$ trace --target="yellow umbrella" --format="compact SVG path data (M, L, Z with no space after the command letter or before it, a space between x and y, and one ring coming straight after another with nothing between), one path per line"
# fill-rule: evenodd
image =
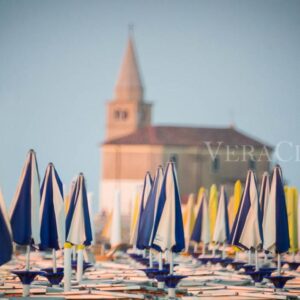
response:
M195 211L194 213L195 207L195 198L194 194L190 194L188 200L188 201L185 207L183 217L184 232L186 248L186 251L188 251L190 239L194 225L195 221Z
M231 195L229 199L228 206L228 215L229 227L231 230L234 220L234 195Z
M238 211L242 195L242 185L240 180L237 180L234 187L234 198L233 213L234 219Z
M205 192L205 188L204 187L200 187L198 193L197 200L195 206L195 215L197 215L199 208L201 204L202 197Z
M65 213L67 214L69 209L70 203L70 197L71 196L67 195L63 198L66 198L64 199L65 207Z
M218 193L217 188L215 184L213 184L210 189L209 201L209 205L208 207L209 211L210 227L210 238L212 241L214 231L217 214L218 206Z
M298 249L298 229L297 231L298 224L297 219L298 209L298 205L297 192L295 188L291 187L285 186L285 191L287 208L288 220L289 233L290 243L290 252L295 253Z
M240 180L237 180L234 186L234 192L233 196L231 196L228 208L229 216L229 220L230 228L232 227L234 220L237 214L241 199L242 195L242 185Z
M139 213L139 209L140 195L139 191L137 190L134 197L133 202L131 216L130 236L130 240L131 242L133 241L136 227Z

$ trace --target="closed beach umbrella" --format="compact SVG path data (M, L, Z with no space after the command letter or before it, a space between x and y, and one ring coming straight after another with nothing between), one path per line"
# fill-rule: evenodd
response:
M29 270L29 257L30 245L40 245L40 221L39 217L40 207L40 180L35 152L31 149L27 156L17 188L12 203L10 218L13 237L14 242L20 245L27 245L27 254L26 269Z
M201 204L202 198L203 200L203 195L206 191L207 190L203 187L200 187L198 191L196 202L195 207L195 215L197 215L199 209Z
M150 194L149 199L146 204L145 208L141 217L139 232L138 246L140 249L147 248L151 247L151 239L153 232L154 224L157 208L158 203L158 199L160 194L164 175L162 167L158 167L156 172L152 190Z
M260 195L259 200L261 209L262 217L262 222L264 222L264 218L268 204L270 192L270 185L269 176L268 172L264 172L262 179L261 187L260 191Z
M30 245L40 245L40 220L39 216L40 208L40 180L35 152L31 149L28 153L17 187L17 189L12 202L10 217L12 232L14 242L20 245L26 246L26 272L22 272L22 273L14 271L20 278L22 277L31 276L29 270L30 268ZM30 284L23 284L23 295L28 297L30 289Z
M141 194L141 198L139 202L139 210L137 222L134 233L132 243L134 247L135 245L138 249L142 250L146 248L141 244L143 243L139 243L139 234L141 225L142 217L143 214L148 200L151 192L153 182L151 176L149 172L147 172L144 179L143 189Z
M287 187L286 197L286 201L288 220L289 233L290 243L290 247L289 251L293 253L293 257L294 259L294 253L297 252L298 248L298 201L296 193L295 188L291 187Z
M258 269L257 252L258 248L262 245L263 241L260 207L257 188L255 176L252 170L249 170L247 176L244 193L241 201L239 210L235 220L231 234L231 244L247 250L256 249L256 269Z
M13 251L12 236L11 227L7 213L7 212L6 208L1 189L0 190L0 266L6 263L11 260L12 255Z
M232 196L228 205L229 219L230 230L232 228L233 224L234 221L238 211L242 196L242 185L240 180L237 180L235 183L234 188L234 192Z
M115 247L121 244L122 242L121 223L121 215L120 196L120 191L116 189L115 194L114 205L113 207L111 224L110 237L110 241L111 247Z
M281 273L281 253L287 252L290 247L289 234L288 219L285 196L283 184L282 173L280 167L276 166L273 171L272 178L269 201L264 218L263 231L264 229L264 249L270 251L275 251L278 255L278 273Z
M134 196L132 204L131 217L130 236L130 244L132 244L135 250L136 246L136 242L135 244L136 238L137 228L138 224L139 210L139 203L141 199L141 196L142 186L137 186Z
M238 180L235 182L234 189L234 197L233 214L234 219L237 214L241 200L242 196L242 184L240 180Z
M162 187L158 202L157 212L155 221L155 225L153 235L153 242L152 247L156 248L159 251L165 251L167 250L171 252L170 259L170 273L173 274L173 252L181 252L185 247L184 230L183 225L180 196L175 165L173 162L169 162L167 166L162 185Z
M54 274L56 271L56 250L63 248L65 240L65 211L63 193L63 185L53 164L51 162L47 167L43 181L41 189L41 199L40 214L41 226L40 231L41 241L40 245L41 249L53 249L53 268Z
M190 240L195 221L195 198L194 194L190 194L183 214L183 218L184 230L185 239L186 251L188 251L189 247Z
M83 267L83 250L85 246L91 245L92 239L92 234L88 203L86 187L85 183L85 179L82 173L80 173L77 179L72 196L70 200L70 205L66 219L66 232L65 255L64 259L65 267L65 291L70 290L71 260L71 249L72 245L77 246L77 252L78 256L77 261L77 279L80 283L82 277Z
M163 167L158 167L155 177L152 190L148 200L145 207L144 211L141 217L140 227L139 231L138 248L142 249L145 248L150 248L152 240L155 219L158 205L158 201L161 191L163 179ZM150 267L152 267L152 254L151 249L149 254L150 262Z
M213 184L210 189L209 200L209 209L210 227L210 239L213 240L213 236L215 227L218 209L218 195L217 186L214 184Z
M219 199L218 211L216 219L216 223L213 234L213 242L220 244L223 244L223 257L224 259L225 249L225 244L227 244L230 238L229 224L228 215L228 211L227 207L228 203L226 194L224 186L222 185L221 187Z
M205 254L205 245L209 243L210 241L210 226L209 217L208 202L206 197L206 193L203 193L202 196L201 204L199 208L198 212L191 237L191 241L193 241L197 244L201 242L203 242L203 251Z

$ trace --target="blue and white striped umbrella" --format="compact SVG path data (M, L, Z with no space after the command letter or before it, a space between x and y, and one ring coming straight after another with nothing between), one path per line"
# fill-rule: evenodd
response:
M183 224L181 207L181 203L178 184L177 180L177 176L175 168L175 164L173 162L169 162L167 166L162 185L162 187L158 202L157 212L154 226L152 247L160 251L164 251L168 250L172 252L178 252L182 251L185 247L184 231Z
M266 210L268 206L269 197L270 193L270 185L269 176L268 172L264 172L261 185L260 194L259 200L261 209L262 217L262 222L264 222L264 217L266 213Z
M264 250L275 251L280 254L288 251L290 247L289 235L288 220L286 204L284 189L283 184L282 173L280 167L276 166L273 171L271 187L270 191L270 195L268 204L266 208L266 213L264 217L264 227L263 229L265 233L264 240Z
M11 227L7 213L5 203L2 195L1 188L0 190L0 266L6 263L11 260L12 254L13 253L12 236Z
M252 248L257 249L263 243L263 239L261 217L260 207L257 188L255 176L252 170L249 170L247 176L245 187L239 209L234 222L231 234L231 244L248 250Z
M191 237L191 241L193 241L197 243L203 242L204 244L208 244L210 241L210 226L209 217L208 200L206 196L206 192L203 192L201 202L195 222Z
M41 206L40 210L41 228L41 249L56 249L54 250L62 249L65 241L65 212L63 196L63 186L61 181L52 163L50 163L47 167L41 189Z
M37 245L40 244L40 220L39 216L40 208L40 182L35 152L31 149L29 152L18 183L17 189L12 202L12 206L10 216L13 238L14 242L20 245L29 245L33 244Z
M82 245L87 246L91 245L92 239L92 234L87 195L84 176L81 172L77 179L72 196L70 200L70 206L67 214L66 221L66 241L74 245Z
M220 190L218 210L215 225L213 236L213 242L218 243L226 243L229 241L230 237L229 223L228 212L228 201L224 186L222 185Z
M148 248L152 245L151 244L153 233L155 219L157 210L158 202L162 186L163 180L163 169L160 165L157 170L153 185L149 199L146 204L144 211L141 217L141 219L138 237L137 246L139 249Z
M149 198L151 191L153 182L151 176L149 172L147 172L144 179L143 189L141 195L140 201L139 204L139 208L138 217L134 232L131 240L131 244L135 247L138 247L139 234L141 223L143 213ZM144 247L139 248L144 250Z

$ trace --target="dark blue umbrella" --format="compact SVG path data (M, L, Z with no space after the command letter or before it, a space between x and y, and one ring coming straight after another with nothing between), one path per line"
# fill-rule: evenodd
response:
M167 250L171 252L170 272L172 275L173 269L173 252L179 252L185 249L185 244L183 223L182 216L181 203L175 165L173 162L169 162L166 169L160 195L158 201L157 213L154 225L153 238L152 247L162 252Z
M258 264L258 254L257 252L263 241L262 222L260 206L258 195L256 180L255 176L252 170L249 170L247 176L245 187L238 211L232 228L230 242L231 244L249 251L249 264L251 264L251 250L254 249L255 251L255 267L257 271L259 267Z
M131 238L131 242L134 247L138 247L137 243L139 239L139 234L141 226L141 222L143 214L151 192L153 182L151 176L149 172L147 172L144 179L143 189L141 195L139 205L138 217L136 225L134 230L133 235ZM145 249L142 245L140 249Z
M195 242L197 244L201 242L203 242L204 246L203 247L204 253L205 251L205 245L209 243L210 241L210 229L209 216L208 201L206 196L206 192L204 192L202 196L201 202L199 207L194 226L191 237L191 241Z
M28 296L30 291L30 283L38 273L33 271L29 271L30 267L30 246L34 244L39 246L40 242L40 220L39 216L40 210L40 182L35 152L31 149L29 152L18 183L17 190L12 201L11 218L10 216L13 238L13 239L18 245L27 245L26 258L26 270L22 271L16 270L12 272L18 275L23 284L23 296Z
M40 220L39 216L40 210L40 180L35 152L31 149L29 152L18 183L17 190L12 201L11 218L11 224L14 242L20 245L23 245L40 244Z
M53 271L56 272L56 261L55 250L62 249L65 241L65 210L63 196L63 188L62 183L52 163L47 166L41 189L41 238L40 249L53 249Z
M268 205L266 208L266 213L264 217L264 227L263 229L265 234L264 239L264 249L278 253L278 272L280 273L281 269L280 254L288 251L290 247L289 235L288 220L287 212L286 203L281 170L279 166L276 166L273 171L272 180Z
M92 234L88 203L87 193L86 189L85 180L82 172L78 177L70 200L70 204L68 212L66 218L66 241L74 245L82 245L87 246L91 245L92 239Z
M0 192L0 266L6 263L11 260L12 253L13 251L11 227L7 213L4 200L2 194L1 189Z
M74 245L77 246L78 255L77 262L77 279L79 283L82 279L83 267L83 250L85 246L91 245L92 239L92 234L87 195L85 180L83 174L79 174L79 175L74 188L74 191L70 200L70 206L67 214L66 221L66 235L65 258L65 291L68 291L70 288L71 272L71 267L70 263L71 259L71 249L70 245Z
M151 247L155 219L157 210L158 202L162 186L163 178L163 168L159 167L157 170L154 182L147 202L144 210L141 216L139 229L137 241L137 248L142 249L147 249ZM151 269L153 266L153 262L152 251L150 248L149 253L149 265ZM162 263L161 252L160 254L160 269Z
M163 167L158 167L152 189L144 210L141 216L140 221L140 225L137 242L137 246L139 249L150 248L151 244L151 238L153 234L154 223L157 209L158 201L162 186L163 178Z

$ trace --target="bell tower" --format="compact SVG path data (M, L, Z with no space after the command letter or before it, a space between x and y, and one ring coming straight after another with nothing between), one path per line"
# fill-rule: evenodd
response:
M137 58L135 51L134 42L132 32L129 36L125 53L116 84L115 86L113 99L106 104L106 140L111 140L131 133L142 127L151 125L151 103L144 102L144 90L139 70Z

